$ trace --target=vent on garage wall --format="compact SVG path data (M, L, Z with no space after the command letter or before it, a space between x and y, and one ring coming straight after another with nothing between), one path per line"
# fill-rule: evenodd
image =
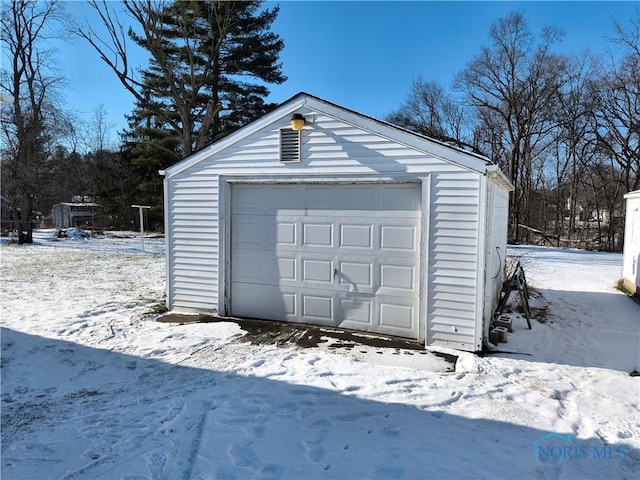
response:
M280 129L280 162L300 162L301 142L301 130L285 129Z

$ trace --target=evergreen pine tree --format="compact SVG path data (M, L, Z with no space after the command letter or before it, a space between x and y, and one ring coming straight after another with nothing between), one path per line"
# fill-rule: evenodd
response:
M142 72L142 88L129 122L124 155L129 158L135 185L130 186L132 203L144 203L152 206L149 217L151 223L162 221L162 179L158 176L158 172L269 111L274 106L264 102L269 93L267 83L282 83L285 79L278 58L283 46L282 40L269 30L278 13L277 7L270 10L262 8L262 1L231 2L206 0L173 2L161 10L151 10L143 34L128 33L136 43L150 52L151 56L147 69Z

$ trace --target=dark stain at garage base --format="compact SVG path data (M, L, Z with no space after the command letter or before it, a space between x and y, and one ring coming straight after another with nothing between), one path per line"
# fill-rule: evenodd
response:
M349 350L361 345L379 348L395 349L398 354L401 350L406 354L433 354L455 365L458 356L444 353L427 351L419 342L390 336L374 335L343 329L295 323L231 317L219 317L211 315L197 315L170 313L158 316L157 322L182 324L197 323L233 322L247 333L235 340L259 344L293 345L303 348L315 347L322 343L328 343L327 348L332 349L344 348ZM330 339L336 340L329 344Z

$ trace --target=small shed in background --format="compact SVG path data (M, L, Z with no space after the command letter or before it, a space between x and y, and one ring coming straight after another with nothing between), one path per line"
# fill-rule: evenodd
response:
M636 190L625 195L626 203L625 231L624 236L623 259L623 280L624 286L637 296L640 296L640 190Z
M164 177L168 309L332 326L413 339L428 344L479 352L488 340L489 323L499 298L506 255L509 181L489 159L399 128L302 92L259 119L165 170Z
M59 203L52 206L51 217L52 227L58 229L68 228L85 224L93 225L95 219L97 208L100 206L96 203Z

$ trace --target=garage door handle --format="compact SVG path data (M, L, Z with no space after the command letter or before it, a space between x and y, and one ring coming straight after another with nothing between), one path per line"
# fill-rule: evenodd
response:
M338 268L334 268L334 279L339 276L339 273Z

